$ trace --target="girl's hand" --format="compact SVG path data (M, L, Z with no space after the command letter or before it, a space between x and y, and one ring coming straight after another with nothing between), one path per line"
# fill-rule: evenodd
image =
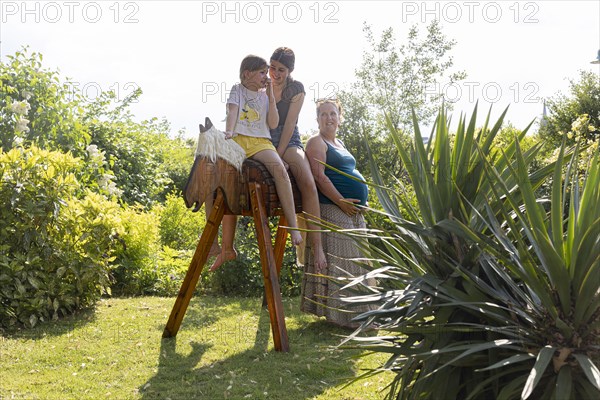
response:
M267 77L266 80L265 86L266 88L266 93L269 99L269 101L275 101L273 90L272 81L271 79Z

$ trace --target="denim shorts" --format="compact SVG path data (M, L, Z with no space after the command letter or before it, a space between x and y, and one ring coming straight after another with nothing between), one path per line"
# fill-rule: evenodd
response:
M297 126L294 129L292 136L289 143L287 147L297 147L303 149L304 148L300 139L300 135ZM278 126L277 128L270 130L271 138L273 145L277 148L280 141L281 134L284 126Z

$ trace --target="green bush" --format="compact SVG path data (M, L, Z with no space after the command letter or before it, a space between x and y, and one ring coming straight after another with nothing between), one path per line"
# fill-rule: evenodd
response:
M539 135L550 143L552 148L558 147L562 141L566 139L567 144L572 145L578 142L595 141L600 140L600 81L596 72L581 70L577 78L569 79L569 91L567 95L559 92L546 100L549 112L540 123ZM577 129L585 125L585 129ZM589 125L592 129L587 129Z
M133 295L152 294L154 290L154 285L158 277L157 267L160 248L158 216L151 212L144 212L142 207L124 207L121 212L121 217L123 232L119 239L121 244L116 253L116 257L112 273L114 280L112 287L114 293L120 295Z
M85 101L74 86L60 82L68 81L57 72L43 68L41 53L31 52L26 48L6 57L8 62L0 62L0 146L5 152L14 147L35 145L44 149L69 152L78 157L84 157L91 147L96 155L101 155L98 160L87 159L91 164L89 173L82 177L86 188L103 187L106 183L106 177L110 176L112 185L108 187L109 191L118 193L124 202L131 205L138 203L148 207L164 200L166 195L174 190L183 190L188 171L186 166L193 162L194 152L193 141L184 139L181 133L175 138L169 138L171 128L167 121L154 118L140 122L135 121L129 109L130 105L141 96L141 88L122 100L118 99L114 92L104 92L92 102ZM102 180L85 180L89 175L101 174Z
M238 227L236 233L235 246L239 255L236 260L225 263L213 273L205 273L203 283L211 292L220 294L246 296L260 296L264 291L264 283L259 251L253 219L249 217L240 217L238 223ZM288 238L286 245L280 279L281 292L283 296L295 296L300 293L302 274L302 269L296 262L296 255L294 247ZM272 239L274 244L275 226L271 225Z
M114 282L112 288L115 293L121 295L154 295L167 296L176 294L188 268L197 244L200 232L203 228L205 223L203 212L193 213L186 209L183 199L171 193L163 205L155 205L149 212L140 207L125 206L121 211L122 234L119 238L121 244L117 252L112 271Z
M152 289L153 294L161 296L172 296L177 295L184 277L189 267L193 254L193 250L178 250L172 249L167 246L163 246L158 256L156 271L156 277Z
M129 205L140 204L147 208L164 201L167 194L176 191L182 191L189 171L186 166L193 164L194 150L192 143L179 137L175 139L169 138L170 127L167 121L159 121L155 119L139 122L134 121L127 112L115 115L108 113L104 119L101 114L88 120L88 127L92 136L91 143L104 152L118 189L122 191L122 200ZM139 96L140 92L136 92L135 97Z
M204 208L197 212L192 212L187 208L181 195L172 193L167 195L164 204L159 206L155 207L154 212L159 214L160 226L160 240L162 245L178 250L188 250L195 249L205 224L205 217Z
M159 254L153 293L165 295L176 294L188 268L205 225L204 207L199 212L193 213L186 207L182 197L172 193L167 196L164 205L155 206L152 211L160 217L160 241L163 247ZM254 224L251 217L240 217L234 245L238 252L238 258L225 264L215 272L209 272L208 268L214 259L209 259L204 269L197 290L219 295L260 296L264 290L263 276ZM295 296L299 294L302 274L302 269L297 265L294 248L288 240L284 257L280 281L282 296ZM275 225L271 231L275 234Z
M92 306L109 284L108 266L112 258L114 239L118 233L114 228L116 226L118 205L99 195L89 193L80 200L73 195L81 190L80 183L76 178L82 167L80 160L67 154L43 150L33 147L29 149L16 148L5 153L0 150L0 218L3 222L0 233L0 319L3 325L13 325L17 323L33 326L40 320L46 320L71 313L75 308Z

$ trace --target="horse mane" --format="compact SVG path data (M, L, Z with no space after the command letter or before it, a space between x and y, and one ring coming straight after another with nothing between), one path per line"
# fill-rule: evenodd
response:
M245 152L234 140L226 139L224 133L213 126L208 127L208 123L206 131L201 125L195 157L207 157L212 163L216 162L217 158L221 158L233 165L237 169L241 171L242 165L246 157Z

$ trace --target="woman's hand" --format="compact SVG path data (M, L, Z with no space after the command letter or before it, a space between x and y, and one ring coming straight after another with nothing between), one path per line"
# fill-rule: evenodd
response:
M360 208L355 205L356 203L360 203L360 199L344 198L338 202L338 206L343 212L349 216L353 216L360 212Z

